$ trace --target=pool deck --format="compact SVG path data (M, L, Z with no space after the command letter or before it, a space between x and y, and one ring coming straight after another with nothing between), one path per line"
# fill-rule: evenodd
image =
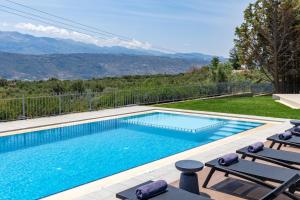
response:
M276 101L287 106L293 109L300 109L300 94L274 94L273 97L273 99L278 100Z
M109 200L116 199L114 194L131 187L149 180L156 180L163 179L170 183L176 185L179 178L179 172L175 169L174 164L177 160L190 159L198 160L202 162L206 162L225 154L234 152L238 149L258 141L264 141L267 137L279 132L283 131L291 127L288 119L283 119L241 115L183 110L169 109L146 106L134 106L132 107L118 108L94 112L78 113L52 117L47 117L43 118L12 122L0 123L0 136L15 134L20 134L26 132L63 126L90 122L113 118L146 112L158 111L173 112L180 112L183 114L197 115L198 114L221 118L260 122L264 122L264 125L254 129L201 146L175 155L135 168L88 184L74 188L70 190L50 196L44 199L66 199L89 200Z

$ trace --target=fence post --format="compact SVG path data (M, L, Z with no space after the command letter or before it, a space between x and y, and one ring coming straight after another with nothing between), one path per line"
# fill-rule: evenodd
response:
M90 111L92 111L92 96L90 92L89 91L88 96L89 110Z
M118 107L117 106L117 95L115 90L114 92L114 108Z
M58 97L59 97L59 115L61 115L62 111L62 101L60 93Z
M25 104L25 97L23 94L22 99L22 119L26 119L26 115Z

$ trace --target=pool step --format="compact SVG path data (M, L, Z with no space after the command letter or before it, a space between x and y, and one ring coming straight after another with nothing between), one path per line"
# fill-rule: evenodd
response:
M192 129L184 128L173 126L161 125L152 123L148 123L143 121L135 120L122 120L123 123L125 123L137 125L150 127L161 128L172 130L187 132L191 133L195 133L209 129L214 128L220 127L225 125L227 123L225 122L219 122L212 125L202 126L204 127Z

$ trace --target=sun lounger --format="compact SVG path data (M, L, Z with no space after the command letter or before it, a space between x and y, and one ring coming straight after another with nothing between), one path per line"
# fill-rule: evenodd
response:
M204 188L206 188L213 174L217 171L223 172L229 175L233 175L244 179L261 185L269 188L274 189L274 185L264 182L267 181L281 184L290 180L290 178L295 176L299 176L300 174L299 170L290 169L258 163L246 160L240 159L235 163L231 165L227 166L223 166L218 163L218 159L213 160L205 164L206 166L211 168L211 169L203 185ZM300 180L294 182L290 188L289 187L290 192L285 192L283 193L294 199L294 195L291 196L291 194L300 188L298 188Z
M274 189L269 193L263 197L259 199L262 200L272 200L276 198L280 195L284 193L287 189L291 187L296 181L300 179L300 176L298 175L296 175L292 177L281 185ZM295 197L291 199L300 199L300 198L294 195L293 196Z
M296 127L300 127L300 120L291 120L290 123L294 126L286 131L290 131L292 134L296 136L300 136L300 132L299 128Z
M210 198L199 195L193 194L180 189L176 188L172 186L168 186L168 191L164 193L150 199L148 200L201 200L211 200ZM286 190L292 186L296 181L300 179L300 175L295 175L282 184L277 187L261 198L259 199L262 200L272 200L279 196L280 195L286 192ZM148 181L148 182L138 185L125 191L121 192L116 195L117 198L125 200L137 200L135 193L136 189L141 186L145 184L151 183L151 181ZM289 196L293 199L298 200L299 198L294 195L290 193L289 192Z
M293 137L287 140L283 140L279 139L278 134L276 135L274 135L266 139L272 142L270 146L270 148L273 148L275 144L279 144L278 145L277 149L280 150L283 144L284 145L288 145L294 147L300 148L300 137L295 136L291 136Z
M300 126L300 120L291 120L290 123L295 126Z
M168 185L168 187L167 191L161 194L149 199L150 200L211 200L210 198L199 195L194 194L178 188ZM148 182L138 185L125 191L121 192L116 195L117 198L124 200L138 200L136 196L136 189L143 185L147 184L152 182L153 181L148 181Z
M292 134L299 137L300 135L300 133L299 128L295 127L292 128L288 130L291 131Z
M242 155L242 159L244 159L248 157L252 158L252 161L255 161L256 159L265 161L285 167L292 169L299 170L300 170L300 168L293 165L299 165L300 167L300 153L290 152L289 151L277 150L269 148L264 147L263 150L259 151L255 153L252 153L248 151L248 147L246 147L236 151L238 153Z

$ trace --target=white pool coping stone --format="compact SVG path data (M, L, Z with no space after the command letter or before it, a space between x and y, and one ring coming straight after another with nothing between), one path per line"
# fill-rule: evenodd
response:
M234 152L238 149L259 141L265 141L267 137L279 132L283 131L291 127L288 119L284 119L265 117L220 113L196 111L162 108L146 106L135 106L130 107L104 110L93 112L77 113L59 116L25 120L21 121L8 122L0 123L0 136L10 135L15 134L64 126L91 122L96 121L116 118L124 116L129 116L136 114L159 111L192 115L198 115L235 120L251 121L256 122L262 122L266 124L264 125L217 141L216 141L178 154L131 169L103 179L71 189L45 198L50 200L56 199L101 200L109 200L116 199L115 194L131 187L149 180L156 180L163 179L170 183L179 179L179 172L175 169L174 165L176 161L184 159L191 159L198 160L204 163L225 154Z
M300 109L300 94L273 94L273 99L274 99L278 102L289 107L293 109Z

